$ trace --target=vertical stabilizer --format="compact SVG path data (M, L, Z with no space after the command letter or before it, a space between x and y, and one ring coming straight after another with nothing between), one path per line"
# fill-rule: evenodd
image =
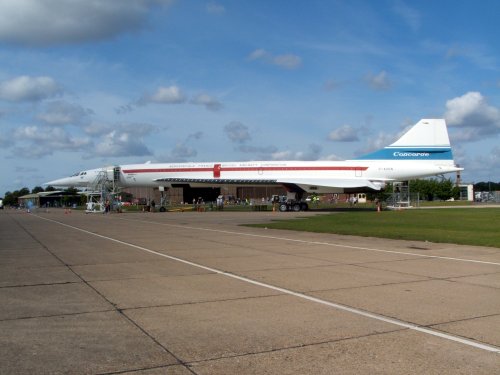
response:
M360 157L356 160L442 160L453 161L453 157L450 144L446 123L444 119L422 119L405 133L396 141L390 145L382 149Z
M395 142L388 147L450 147L450 143L447 130L445 119L422 119Z

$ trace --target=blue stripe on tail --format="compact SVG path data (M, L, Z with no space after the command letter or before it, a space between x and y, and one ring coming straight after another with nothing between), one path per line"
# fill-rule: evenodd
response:
M428 147L387 147L385 148L363 156L353 159L356 160L453 160L453 157L451 147L432 148Z

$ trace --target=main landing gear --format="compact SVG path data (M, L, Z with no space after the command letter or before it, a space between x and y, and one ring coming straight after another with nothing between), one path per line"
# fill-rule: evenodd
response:
M296 212L303 211L307 211L308 209L308 204L305 202L287 201L285 202L280 202L279 205L279 211L283 212L288 211L292 211Z
M291 211L296 212L303 211L307 211L309 207L307 203L302 200L304 192L289 191L286 195L279 196L275 194L272 198L273 205L277 205L278 209L282 212Z

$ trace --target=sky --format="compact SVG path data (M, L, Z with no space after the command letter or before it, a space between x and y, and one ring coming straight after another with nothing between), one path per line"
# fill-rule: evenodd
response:
M91 168L131 163L156 162L272 160L343 160L362 155L392 143L410 125L424 118L446 118L456 162L466 169L462 174L463 182L500 181L500 22L500 2L493 0L414 1L232 0L0 0L0 195L26 187L30 189L45 182Z

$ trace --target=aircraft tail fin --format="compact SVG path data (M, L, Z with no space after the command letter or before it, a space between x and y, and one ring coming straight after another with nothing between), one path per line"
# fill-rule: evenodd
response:
M453 157L446 124L445 119L422 119L405 133L400 138L390 145L382 149L357 158L355 160L418 160L453 161Z

